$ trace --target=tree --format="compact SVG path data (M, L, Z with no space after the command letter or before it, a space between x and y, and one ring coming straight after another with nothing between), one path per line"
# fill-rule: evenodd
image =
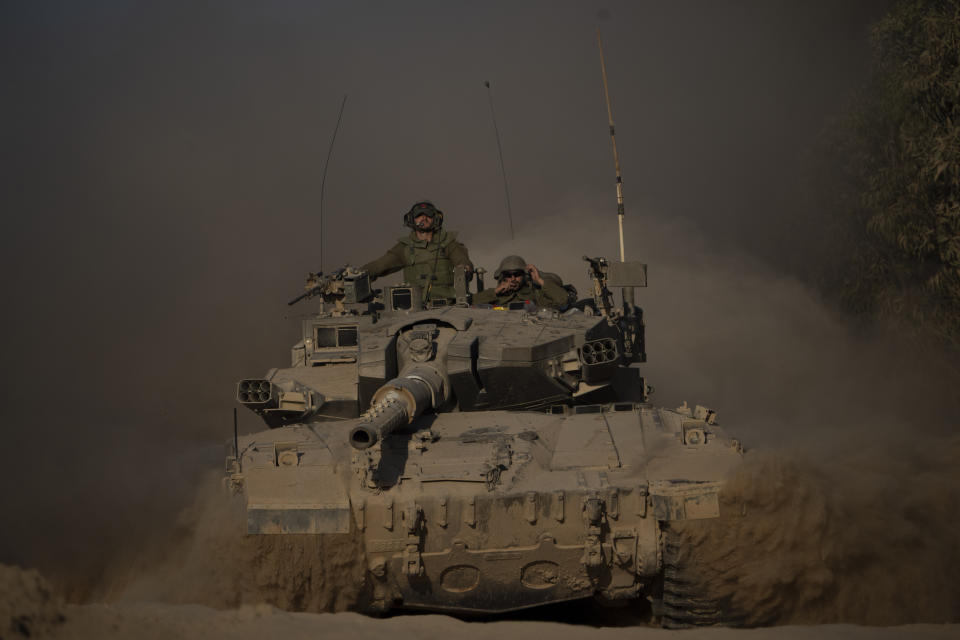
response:
M909 0L898 5L871 29L876 58L874 75L849 117L827 135L835 152L843 159L832 193L831 209L835 214L830 257L823 281L847 309L865 317L891 321L919 336L932 338L960 353L960 2L956 0Z

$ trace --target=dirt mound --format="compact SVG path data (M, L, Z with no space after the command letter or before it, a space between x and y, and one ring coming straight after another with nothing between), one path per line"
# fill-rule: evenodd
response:
M363 583L365 557L358 537L350 535L312 536L303 535L265 536L246 535L245 512L241 501L227 495L220 485L220 479L214 474L203 483L193 504L182 513L171 536L147 549L141 549L132 562L121 563L108 573L99 591L91 596L92 600L121 601L154 601L201 604L218 608L232 608L247 604L268 603L285 610L317 612L346 610L357 602Z
M900 442L870 443L825 455L750 454L723 492L723 518L712 521L690 521L673 528L682 534L685 558L701 588L723 602L735 620L751 625L768 624L854 623L876 625L960 621L960 548L956 545L960 523L960 437L945 440L913 439Z
M0 565L0 638L15 637L32 637L47 632L64 621L62 601L56 597L47 581L36 570L26 570L16 567Z

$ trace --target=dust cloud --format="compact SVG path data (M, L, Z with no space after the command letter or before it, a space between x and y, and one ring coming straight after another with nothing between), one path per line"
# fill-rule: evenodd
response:
M835 311L809 286L734 246L714 242L700 230L661 211L636 206L639 211L625 220L626 258L647 263L649 287L636 290L636 301L645 311L648 361L643 372L655 388L653 402L673 408L685 401L718 409L721 419L755 447L780 448L804 443L830 452L843 439L863 437L871 441L904 434L919 438L956 433L960 400L955 392L956 374L940 354L923 351L885 328L857 326ZM608 202L585 201L514 243L498 249L476 251L479 264L496 265L500 255L516 252L542 268L558 273L585 295L589 290L583 254L618 259L617 220ZM606 217L595 212L612 211Z
M351 534L320 536L295 535L283 536L245 536L246 514L242 499L229 493L223 486L221 474L211 472L202 477L192 503L179 514L169 531L151 545L121 548L107 566L107 570L86 596L87 601L128 602L163 602L177 604L202 604L217 608L235 608L245 604L266 603L289 611L342 611L356 605L362 596L365 570L365 554L359 537Z
M38 568L70 602L152 599L230 607L258 601L305 610L341 610L353 599L358 557L348 539L328 544L290 538L277 544L243 537L240 516L211 480L232 431L231 390L234 381L285 362L303 311L286 307L309 270L372 259L402 234L401 214L418 197L435 200L479 264L491 270L505 253L516 253L588 291L582 254L618 256L613 183L592 22L598 6L574 2L468 5L430 2L359 8L216 1L205 3L6 4L0 22L0 66L8 83L1 118L4 227L0 242L6 311L0 319L5 365L0 384L0 422L5 450L0 495L0 562ZM922 593L956 594L939 578L957 572L956 556L944 551L940 568L928 561L955 531L956 495L950 491L958 399L950 369L885 332L849 326L798 280L782 275L796 247L818 231L806 228L796 176L826 115L841 110L867 68L866 27L888 3L860 0L838 7L806 3L670 4L605 3L604 37L627 193L627 257L650 263L650 286L636 297L646 313L649 363L644 368L658 403L672 408L684 401L716 408L725 427L753 448L727 499L754 514L720 533L727 545L696 537L699 550L772 545L780 555L776 573L746 562L704 578L720 588L743 583L737 606L756 604L756 621L957 619L939 605L879 609L892 590L879 590L863 611L818 605L815 584L840 607L867 588L881 565L908 586L927 576ZM518 234L507 240L502 185L482 79L492 79ZM350 95L327 183L323 235L318 220L321 163L343 93ZM779 545L777 523L793 516L820 532ZM253 414L240 412L241 434L261 428ZM803 591L802 605L784 602L792 587ZM884 543L899 562L880 561Z
M856 447L840 447L831 458L795 451L749 453L724 490L721 508L726 514L718 520L679 523L684 557L692 564L698 588L724 603L731 621L746 625L847 623L873 625L897 625L920 622L957 622L960 618L960 588L956 580L960 554L956 541L960 523L960 438L921 440L906 435L900 440L863 441Z
M0 633L17 635L24 637L33 637L49 632L64 622L63 605L62 599L56 594L48 582L35 570L24 570L14 567L0 565Z

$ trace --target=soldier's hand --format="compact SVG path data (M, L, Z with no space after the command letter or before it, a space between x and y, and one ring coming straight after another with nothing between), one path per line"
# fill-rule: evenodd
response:
M509 279L504 279L499 282L495 290L496 293L499 294L505 293L513 289L512 284L507 280Z
M544 281L538 270L535 266L531 264L527 264L526 267L532 281L537 285L542 287L544 285Z

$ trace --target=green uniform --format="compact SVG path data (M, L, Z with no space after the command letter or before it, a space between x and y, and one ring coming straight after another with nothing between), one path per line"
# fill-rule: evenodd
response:
M422 292L424 302L439 298L455 299L455 293L453 287L453 267L459 265L465 265L473 269L466 247L456 240L456 233L441 229L434 232L430 241L418 240L414 231L402 238L380 258L364 265L362 269L368 272L371 280L403 269L404 280L409 284L419 286Z
M527 279L518 290L497 294L495 288L487 288L473 296L473 304L491 304L495 306L506 306L513 302L531 301L538 306L558 309L567 305L568 301L568 293L566 289L549 279L544 279L544 285L540 287L535 285Z

